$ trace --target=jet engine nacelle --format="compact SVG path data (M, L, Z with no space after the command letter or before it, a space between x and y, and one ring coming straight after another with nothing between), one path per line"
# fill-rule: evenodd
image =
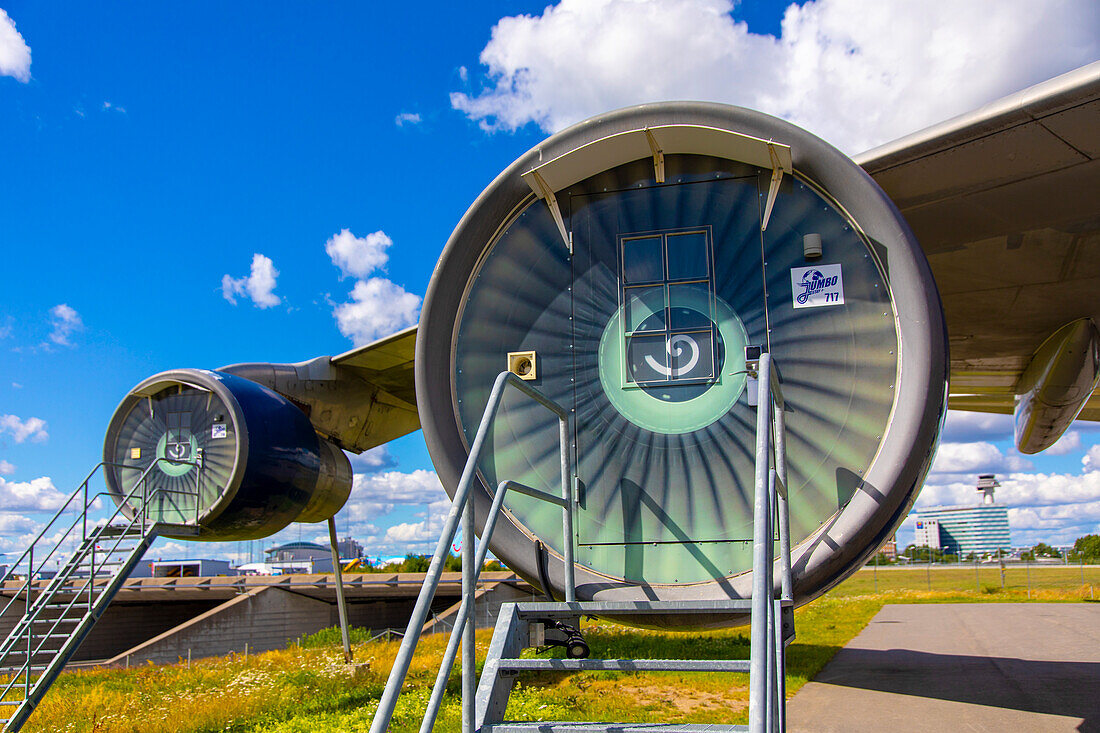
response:
M574 537L563 538L560 508L514 493L492 538L492 551L521 575L538 583L541 547L547 548L550 591L562 597L564 542L574 543L579 600L718 600L750 596L756 407L746 368L746 348L770 351L784 381L795 599L801 603L816 597L861 566L891 536L912 506L933 456L945 409L948 345L938 293L922 251L896 207L864 171L833 147L789 123L750 110L704 103L664 103L627 108L591 119L552 136L519 159L492 182L460 220L438 263L424 301L416 348L416 396L427 445L445 489L454 493L496 374L517 364L524 379L572 414ZM472 492L478 524L483 523L497 482L508 479L555 494L560 490L557 420L519 393L506 396L478 468L481 482ZM745 621L736 614L689 618L624 618L639 625L717 625Z
M318 435L302 410L277 393L248 379L216 371L182 369L163 372L147 379L130 391L114 413L105 436L104 451L108 489L117 504L127 500L123 511L130 517L144 504L149 520L167 524L198 526L198 535L181 530L179 538L212 541L257 539L271 535L293 522L319 522L336 514L350 496L352 473L346 454L333 444ZM175 537L170 529L161 534Z

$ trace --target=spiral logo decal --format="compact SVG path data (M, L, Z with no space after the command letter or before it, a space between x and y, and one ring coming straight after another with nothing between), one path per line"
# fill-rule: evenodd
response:
M729 305L718 297L712 302L704 290L686 299L678 306L692 311L700 328L686 333L652 333L648 318L627 336L623 329L625 306L615 312L605 327L599 346L598 367L601 387L615 409L634 424L654 432L672 434L693 432L713 423L730 410L744 389L744 347L748 341L744 325ZM658 320L665 316L659 313L652 317Z
M674 378L690 375L693 369L699 364L701 352L698 342L689 335L676 335L666 339L666 345L665 350L669 358L670 367L660 363L650 354L645 355L645 361L652 369L668 378ZM685 343L691 351L691 355L686 363L677 364L676 360L680 359L683 355Z

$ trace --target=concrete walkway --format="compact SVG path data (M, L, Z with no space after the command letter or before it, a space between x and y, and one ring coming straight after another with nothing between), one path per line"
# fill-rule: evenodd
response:
M888 605L807 685L788 702L789 731L811 733L882 731L897 733L976 731L1017 732L1100 731L1100 603L1034 604L985 603Z

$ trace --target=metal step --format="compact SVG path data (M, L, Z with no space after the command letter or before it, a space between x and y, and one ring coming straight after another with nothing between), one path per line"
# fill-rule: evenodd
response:
M120 547L116 548L100 548L96 550L96 554L105 555L119 553L127 553L131 552L136 548L132 547Z
M748 731L748 725L698 724L668 724L585 722L503 722L505 723L486 724L481 727L479 733L700 733L739 732Z
M661 659L513 659L501 658L498 669L505 671L644 671L744 672L749 672L750 660L707 660Z
M197 525L186 524L162 523L158 523L153 526L158 534L169 534L175 536L187 535L188 536L198 536L200 533L200 529Z
M607 616L628 614L633 615L664 614L674 611L679 614L710 614L726 612L751 612L752 599L731 599L729 600L668 602L638 601L604 602L600 601L579 602L525 602L516 604L516 610L521 618L574 618L578 616L591 615ZM783 601L782 606L787 607L794 606L791 601Z
M109 525L103 527L89 538L97 540L107 537L116 538L120 536L125 536L131 534L138 538L143 534L140 528L135 529L135 526Z
M9 675L16 674L21 676L28 671L27 665L19 665L21 666L4 667L0 667L0 674ZM30 665L29 670L32 674L46 670L49 665Z
M34 650L29 653L30 658L38 657L51 656L60 650L56 648L43 648ZM22 658L28 657L28 652L25 648L23 649L12 649L4 655L5 659L15 656Z

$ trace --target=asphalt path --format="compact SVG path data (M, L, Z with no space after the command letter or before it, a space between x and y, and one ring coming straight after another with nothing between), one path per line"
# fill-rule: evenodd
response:
M828 665L789 701L787 711L789 731L815 733L876 731L954 733L958 731L1004 731L1025 732L1090 731L1100 733L1100 603L979 603L885 605L864 630L834 656Z

